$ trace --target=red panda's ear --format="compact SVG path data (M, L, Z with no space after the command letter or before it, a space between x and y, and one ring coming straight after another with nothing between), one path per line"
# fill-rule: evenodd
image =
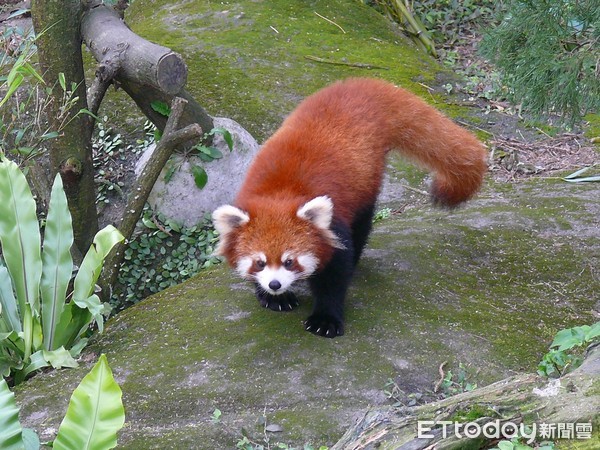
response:
M322 233L332 247L343 249L345 248L344 244L340 242L339 238L332 232L330 228L333 217L333 203L330 197L326 196L319 196L309 201L299 208L297 212L298 217L311 223L315 226L320 229Z
M225 248L228 236L231 232L245 224L250 220L249 215L245 212L238 208L230 205L225 205L218 208L213 212L212 217L215 228L220 233L220 241L218 247L214 253L217 255L222 254L222 250Z
M319 228L325 230L329 230L333 216L333 204L331 199L327 196L319 196L309 201L299 208L297 212L297 216L312 223Z

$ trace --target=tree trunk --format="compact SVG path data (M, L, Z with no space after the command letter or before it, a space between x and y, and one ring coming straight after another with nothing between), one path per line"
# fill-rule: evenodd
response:
M461 394L436 402L416 407L388 408L369 410L330 450L426 450L475 449L484 448L498 441L493 432L496 424L512 435L512 427L505 424L528 425L536 424L537 438L541 437L542 424L591 424L595 433L589 440L579 442L589 444L586 448L597 448L600 405L600 394L598 388L600 380L600 343L589 350L584 363L576 370L557 380L551 380L535 375L518 375L479 389ZM483 431L477 436L466 436L476 434L478 428ZM458 423L477 424L462 427ZM559 438L558 430L555 429L554 437ZM419 438L419 421L421 431L423 436ZM578 437L573 433L571 439Z
M171 105L171 113L165 126L163 135L156 145L155 149L134 185L129 195L124 214L117 226L125 238L125 242L118 243L106 259L104 267L99 283L102 289L104 300L108 301L112 293L112 287L117 280L118 272L123 261L126 243L131 239L137 222L150 193L163 168L175 149L189 140L198 139L202 136L203 131L199 125L195 123L179 128L187 102L184 98L175 97Z
M39 62L46 85L52 89L47 106L46 115L53 129L60 132L60 137L51 142L49 155L53 174L60 171L73 220L75 245L83 254L87 251L98 229L91 142L92 125L88 115L79 112L87 108L86 91L81 50L80 26L81 8L80 0L33 0L31 8L34 28L37 36ZM72 103L65 109L65 91L71 91L73 85ZM64 91L59 80L63 76L58 74L64 74Z

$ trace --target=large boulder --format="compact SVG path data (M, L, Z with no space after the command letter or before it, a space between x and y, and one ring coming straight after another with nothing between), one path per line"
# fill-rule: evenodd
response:
M16 390L24 425L40 431L44 439L51 438L64 414L70 393L100 353L106 353L124 393L126 425L120 435L119 449L235 449L245 430L255 442L282 442L300 447L308 441L315 445L333 445L368 406L388 404L386 383L391 379L406 394L417 393L431 399L434 385L440 380L439 365L447 360L446 370L458 371L461 363L469 375L468 381L481 386L521 371L533 372L555 333L563 328L597 321L598 310L600 237L596 221L600 213L600 185L576 185L545 179L509 186L495 184L463 208L450 212L417 203L394 217L377 223L348 295L346 335L332 340L321 338L304 331L301 321L310 313L310 298L302 293L299 309L281 314L260 307L250 286L225 267L209 270L180 285L157 294L118 314L107 323L106 329L85 352L81 369L55 371L37 376ZM275 434L264 431L263 417L283 430ZM218 422L211 419L216 408L223 412Z
M224 157L208 163L201 162L198 157L177 153L172 156L171 165L176 168L168 178L166 173L170 171L169 165L164 169L157 180L149 197L148 202L154 211L159 212L185 226L190 227L198 223L218 206L232 202L235 194L239 188L250 163L258 150L259 146L255 139L240 125L232 119L224 118L214 118L214 128L223 128L231 133L233 141L233 151L229 150L228 146L221 134L215 134L213 146L219 150ZM208 176L208 181L202 190L195 183L192 169L194 165L202 165ZM139 175L155 148L154 144L142 154L136 165L135 172Z

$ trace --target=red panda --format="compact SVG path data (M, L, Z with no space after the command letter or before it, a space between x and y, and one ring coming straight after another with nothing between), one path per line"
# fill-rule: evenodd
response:
M471 134L411 93L382 80L358 78L335 83L306 98L264 144L251 165L233 205L221 206L213 212L213 221L221 239L215 253L224 256L243 278L255 281L257 297L261 305L276 311L289 311L299 304L290 288L296 280L307 278L314 298L313 311L304 324L306 330L320 336L332 338L344 334L343 308L346 291L370 231L375 204L382 182L387 151L395 149L434 172L431 194L435 203L451 207L471 198L479 188L487 168L487 154L482 144Z

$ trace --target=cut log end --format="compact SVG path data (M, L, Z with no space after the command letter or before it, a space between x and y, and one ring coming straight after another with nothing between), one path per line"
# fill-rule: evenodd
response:
M162 55L163 56L159 59L156 71L156 79L160 89L169 94L174 95L180 92L185 85L187 80L187 67L180 55L173 52Z

